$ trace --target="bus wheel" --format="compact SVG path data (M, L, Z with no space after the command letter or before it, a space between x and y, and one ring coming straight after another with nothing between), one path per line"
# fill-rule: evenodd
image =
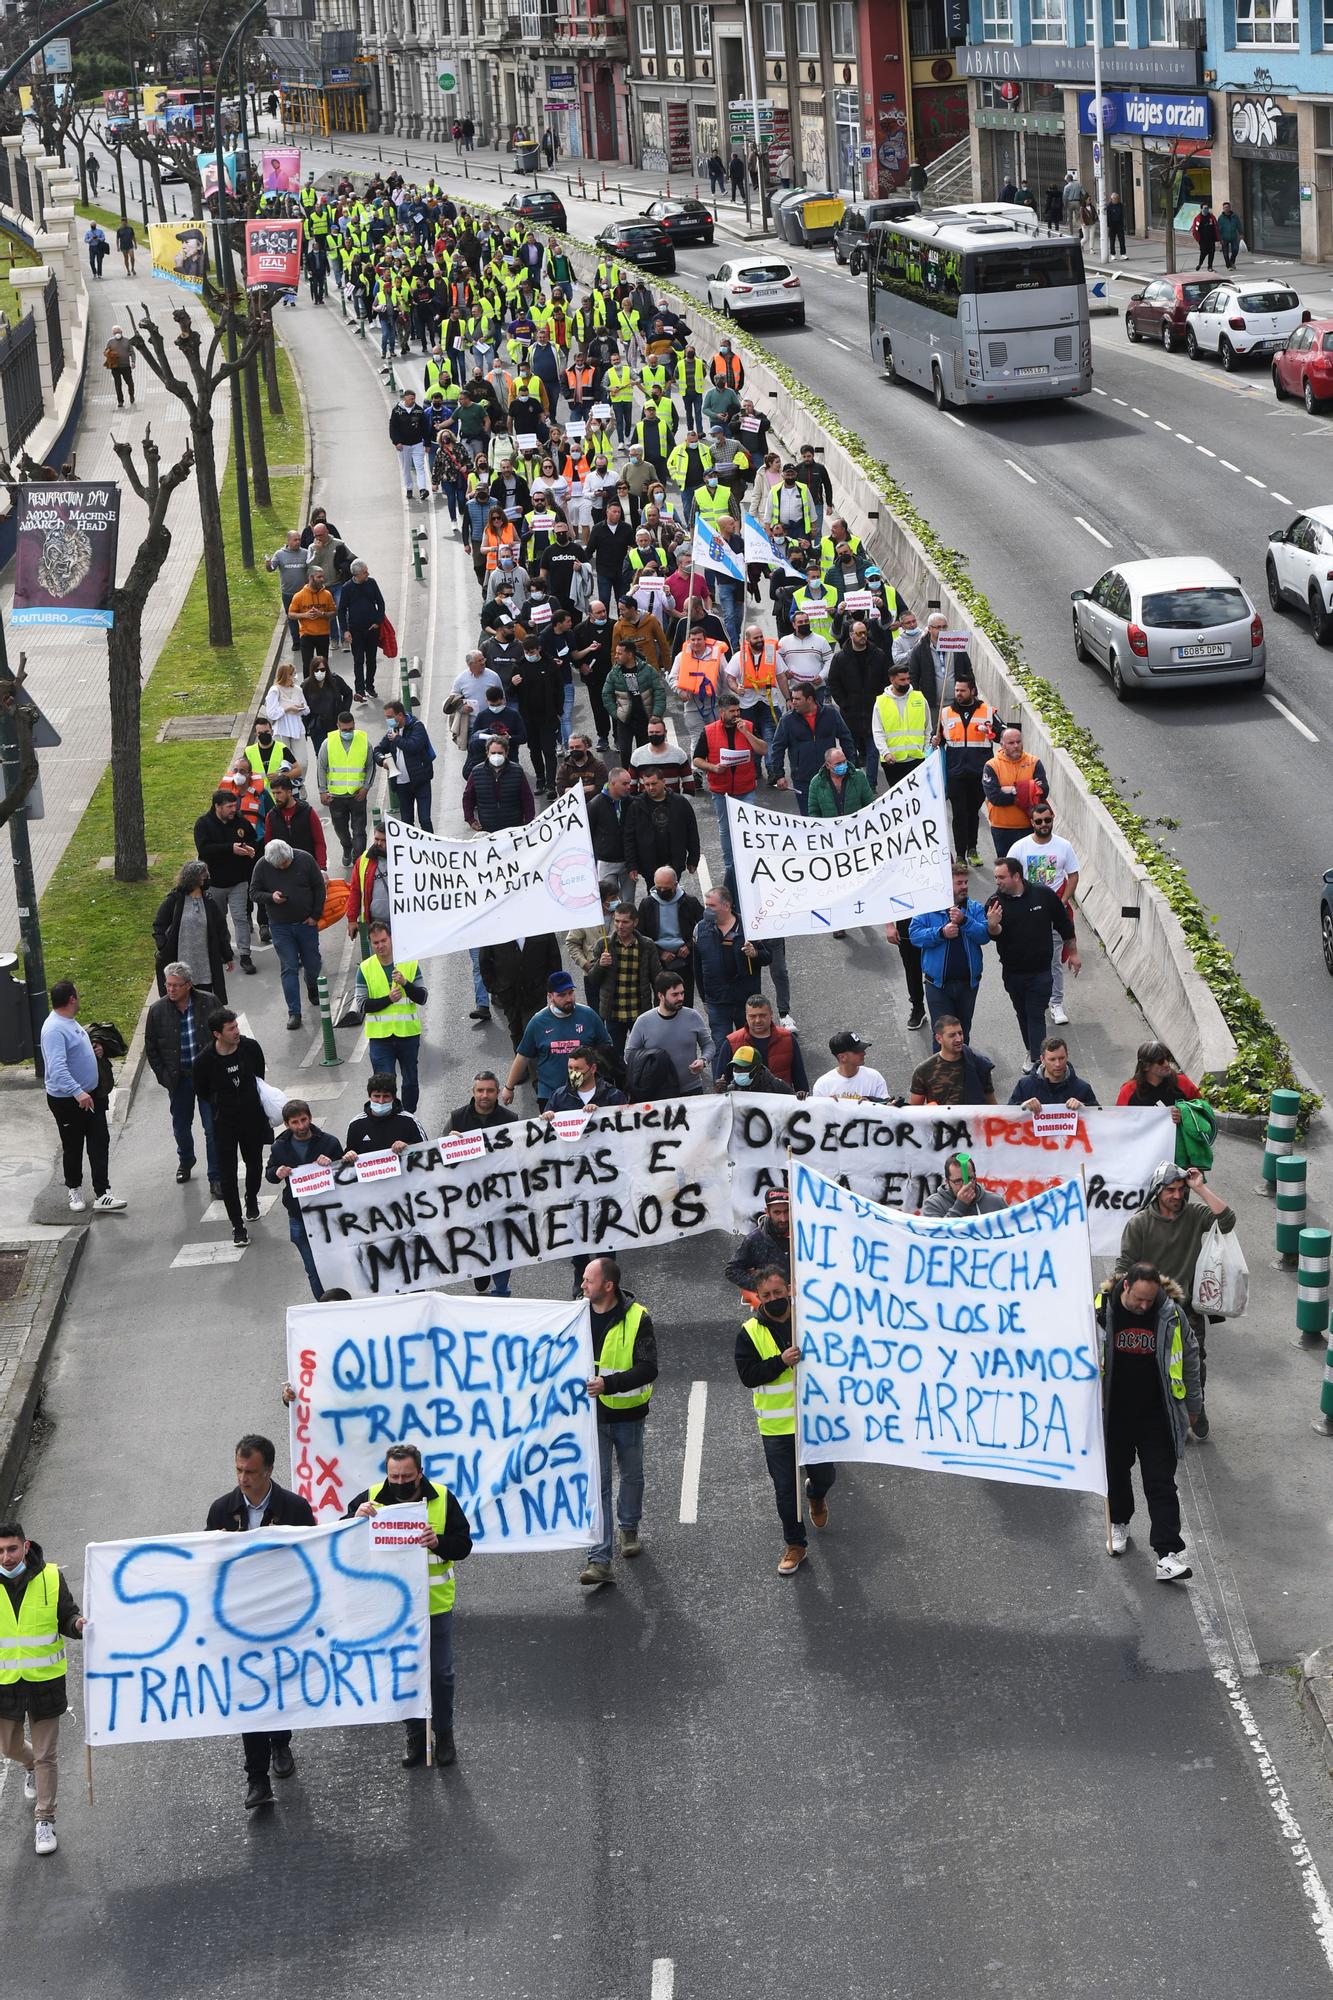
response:
M946 409L947 400L941 368L935 364L932 368L932 390L936 409L942 412Z
M891 343L886 341L883 348L883 364L885 374L889 382L897 384L900 380L896 368Z

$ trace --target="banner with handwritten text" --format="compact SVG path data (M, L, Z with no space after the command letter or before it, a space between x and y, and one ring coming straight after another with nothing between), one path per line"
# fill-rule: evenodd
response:
M577 785L527 823L464 839L437 836L387 814L385 818L394 948L406 957L422 958L549 933L564 935L568 929L601 921L601 903L584 793ZM482 771L475 782L490 783L489 774Z

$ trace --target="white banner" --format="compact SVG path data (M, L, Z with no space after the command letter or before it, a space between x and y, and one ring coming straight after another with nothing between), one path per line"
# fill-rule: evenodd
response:
M733 1230L748 1230L762 1215L765 1189L784 1182L788 1152L866 1198L891 1209L914 1213L942 1182L945 1157L959 1151L972 1155L980 1182L1002 1194L1008 1203L1021 1202L1069 1177L1084 1174L1093 1253L1114 1257L1127 1219L1142 1205L1153 1168L1174 1156L1174 1129L1165 1107L1118 1107L1080 1111L1073 1132L1042 1136L1033 1115L1016 1107L892 1107L868 1103L759 1097L744 1103L733 1097L732 1162Z
M726 1227L730 1206L727 1159L731 1100L711 1096L593 1111L580 1138L565 1138L539 1118L464 1136L481 1147L440 1144L404 1152L402 1177L382 1187L359 1182L352 1166L336 1166L331 1190L299 1197L322 1289L341 1288L360 1299L601 1251L612 1254Z
M884 1463L1104 1494L1106 1483L1087 1214L1079 1181L1067 1181L1014 1208L955 1223L908 1217L869 1203L803 1165L795 1167L792 1188L793 1284L797 1302L797 1411L799 1462L853 1461Z
M365 1519L312 1529L270 1528L240 1535L213 1531L87 1545L83 1600L85 1736L90 1746L259 1731L314 1728L418 1717L429 1707L429 1622L426 1552L373 1553Z
M600 1539L600 1487L596 1411L584 1385L595 1372L587 1301L524 1301L420 1292L400 1297L289 1308L287 1318L288 1377L298 1393L290 1408L292 1481L319 1515L341 1514L360 1491L383 1479L385 1449L396 1441L418 1445L427 1479L450 1487L466 1512L477 1551L524 1551L588 1546Z
M450 952L573 928L601 921L601 905L583 791L577 785L526 825L457 841L435 835L385 815L394 945L397 957L423 959Z
M912 915L948 907L952 892L951 853L941 757L933 754L867 809L830 819L780 813L728 796L726 802L742 919L747 935L757 938L825 933L878 923L910 921Z

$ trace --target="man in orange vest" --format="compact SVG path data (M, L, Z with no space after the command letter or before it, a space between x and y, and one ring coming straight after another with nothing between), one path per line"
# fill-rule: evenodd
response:
M766 747L774 732L780 699L778 684L779 657L776 640L766 636L758 623L751 623L745 630L740 648L733 654L726 667L727 684L738 694L743 722L758 735ZM756 782L759 776L759 758L756 754Z
M707 724L694 743L693 760L696 769L705 773L718 825L725 868L729 878L734 881L734 866L726 797L745 797L756 788L756 759L764 754L764 740L741 719L739 698L728 688L719 695L717 719Z
M1021 728L1011 723L1001 732L998 751L985 765L982 775L983 792L997 858L1006 856L1011 846L1031 831L1031 806L1049 795L1048 779L1040 759L1023 751Z
M718 698L723 688L729 649L725 641L711 638L703 630L693 630L677 657L668 677L668 685L682 698L686 736L692 738L708 723L716 719L718 712Z
M712 358L710 373L713 383L720 387L729 387L738 395L745 384L745 371L741 358L734 353L729 337L721 341L719 350Z

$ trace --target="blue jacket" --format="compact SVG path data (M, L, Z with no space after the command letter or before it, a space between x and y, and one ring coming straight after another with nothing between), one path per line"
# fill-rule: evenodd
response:
M395 768L393 761L396 752L401 752L406 766L408 782L414 785L430 782L431 768L436 754L424 725L419 718L413 717L399 731L387 733L375 748L375 757Z
M812 728L790 708L784 712L775 732L766 761L770 779L782 775L786 759L790 759L792 787L804 794L823 764L825 751L839 744L851 761L855 763L855 746L841 714L831 703L825 702L816 710Z
M695 973L700 992L708 1002L719 1006L740 1004L760 988L760 968L772 961L767 944L754 940L754 957L746 957L741 949L746 941L739 915L729 939L724 941L712 913L708 911L694 930Z
M950 940L941 935L949 919L948 909L918 914L910 920L908 932L910 942L918 947L922 955L922 971L925 979L933 985L941 985ZM979 900L968 898L964 907L965 912L962 935L966 951L971 984L974 988L979 985L983 972L982 948L989 936L985 908Z

